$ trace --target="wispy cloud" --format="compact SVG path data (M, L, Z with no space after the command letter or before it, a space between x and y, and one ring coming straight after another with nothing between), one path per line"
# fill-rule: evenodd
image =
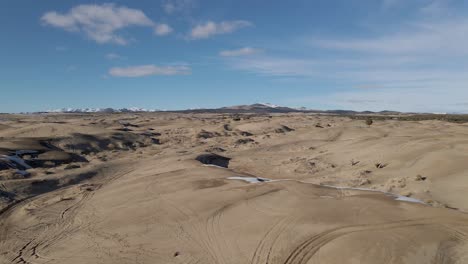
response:
M168 14L173 14L179 12L187 12L194 8L196 4L195 0L165 0L162 5L164 11Z
M155 75L163 75L167 76L176 75L186 75L191 73L191 68L185 65L173 66L167 66L145 65L139 65L141 66L118 67L111 68L109 71L109 75L116 77L141 77Z
M390 89L380 89L352 90L331 92L324 95L286 99L285 103L296 105L306 105L319 106L325 109L345 109L362 111L367 110L375 111L390 110L394 110L408 112L461 112L468 113L468 105L464 104L468 95L468 91L464 88L457 88L451 89L449 94L444 90L436 88L423 89L409 88L394 88Z
M398 4L401 0L383 0L382 2L382 6L385 10L386 9L390 8Z
M228 63L233 69L243 70L267 76L289 77L294 76L308 76L308 77L312 76L317 72L316 67L316 63L312 60L308 60L292 58L261 56L263 57L251 58L233 58L228 61Z
M468 82L468 75L466 75L468 66L462 66L452 69L447 69L447 64L440 68L434 67L431 61L423 64L418 60L413 58L399 57L386 57L379 59L374 59L366 57L355 59L343 59L339 58L329 59L295 58L268 56L262 56L251 58L230 58L227 62L233 69L246 71L263 76L278 77L284 77L307 78L314 81L323 81L336 84L342 87L355 88L363 88L363 87L375 89L388 88L417 88L448 89L465 87Z
M423 15L436 16L443 16L448 15L452 12L452 8L449 4L450 0L432 0L431 2L421 8L420 10Z
M162 36L170 34L173 30L168 24L159 24L155 26L155 34L159 36Z
M114 60L121 59L122 57L121 55L114 53L109 53L104 56L109 60Z
M256 54L261 52L263 50L250 47L246 47L242 48L233 50L224 50L219 53L219 55L225 57L229 57L244 56Z
M233 21L223 21L218 23L211 21L206 22L202 24L197 25L193 27L189 35L191 39L203 39L208 38L215 35L231 33L238 30L242 28L248 27L253 25L251 22L243 20L237 20Z
M113 43L123 45L128 44L129 40L115 33L122 29L133 26L150 27L155 28L155 33L162 32L157 28L164 24L157 24L145 15L143 11L122 6L117 6L113 4L103 4L101 5L78 5L66 13L59 13L55 11L51 11L44 14L41 18L43 24L59 28L71 32L78 32L84 34L89 38L99 43Z
M440 54L444 55L451 54L468 54L468 35L465 33L468 32L468 19L456 19L429 23L429 22L414 23L406 25L406 30L392 34L377 36L373 38L363 39L313 39L312 44L316 47L330 49L368 53L395 54L420 54L435 55Z

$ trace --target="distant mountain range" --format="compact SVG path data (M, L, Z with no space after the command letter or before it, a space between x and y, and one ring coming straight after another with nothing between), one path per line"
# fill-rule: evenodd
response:
M361 112L357 111L347 110L320 110L308 109L304 107L294 108L275 105L267 103L256 103L249 105L241 105L233 106L211 109L193 109L177 111L178 112L208 113L292 113L296 112L311 113L336 114L350 115L355 114L384 114L389 115L400 114L400 112L392 111L382 111L378 112L366 111Z
M179 110L165 111L161 110L140 108L136 107L115 109L116 108L66 108L44 111L47 113L116 113L139 112L171 112L194 113L252 113L292 113L296 112L311 113L336 114L348 115L357 114L382 114L391 115L400 114L400 112L392 111L382 111L378 112L366 111L361 112L349 110L314 110L303 107L297 108L286 107L267 103L254 103L256 104L244 105L240 105L217 108L205 108L195 109Z
M132 107L130 108L122 108L118 109L114 108L65 108L50 110L44 111L47 113L115 113L136 112L156 112L161 110L146 109L144 108Z

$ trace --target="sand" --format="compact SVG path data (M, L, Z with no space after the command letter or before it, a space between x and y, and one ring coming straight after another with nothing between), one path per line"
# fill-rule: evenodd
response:
M1 157L18 157L34 168L12 168L0 170L0 263L283 263L468 263L468 199L465 193L468 186L468 125L434 121L375 121L370 127L363 121L340 117L305 114L243 115L240 121L228 115L214 114L129 113L125 114L68 114L0 116L0 167L18 165L2 162Z

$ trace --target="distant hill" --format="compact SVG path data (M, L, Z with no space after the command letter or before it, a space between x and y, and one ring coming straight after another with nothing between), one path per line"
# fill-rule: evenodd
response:
M212 109L200 109L182 110L182 112L197 112L202 113L200 112L207 113L281 113L298 112L302 111L297 109L292 108L262 103L255 103L257 104L245 105L238 105Z
M366 111L362 112L349 110L315 110L304 108L306 107L295 108L280 106L267 103L257 103L249 105L240 105L217 108L209 109L193 109L177 111L176 112L206 113L292 113L296 112L309 113L335 114L340 115L370 114L393 115L400 114L400 112L392 111L387 111L387 110L379 112Z

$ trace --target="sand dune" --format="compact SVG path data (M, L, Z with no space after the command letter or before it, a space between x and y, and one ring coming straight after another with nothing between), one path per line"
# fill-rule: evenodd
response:
M198 114L125 113L117 114L17 116L10 118L4 116L0 125L0 156L21 158L31 169L7 167L0 171L0 263L320 263L468 263L468 214L468 201L465 194L468 148L467 125L433 121L410 122L392 121L377 121L370 127L362 121L339 117L304 114L244 115L239 119L228 115ZM33 150L50 161L73 155L84 159L63 158L60 162L40 163L34 154L25 154L20 150ZM399 195L423 202L418 203L395 199ZM208 150L216 150L217 156L202 156ZM260 178L254 183L245 182L242 177ZM19 170L29 174L12 177ZM47 127L48 122L62 122Z

